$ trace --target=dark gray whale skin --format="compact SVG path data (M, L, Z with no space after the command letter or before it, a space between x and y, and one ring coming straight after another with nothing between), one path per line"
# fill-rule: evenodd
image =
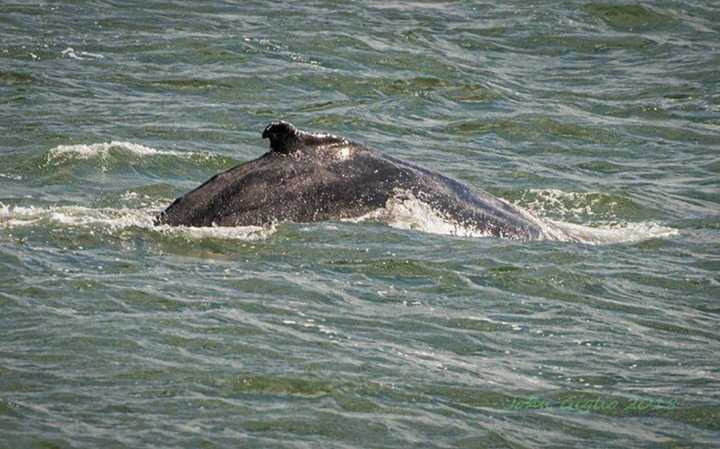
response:
M540 227L518 208L504 201L438 173L392 157L337 136L304 132L284 121L274 121L264 129L263 138L270 139L270 151L256 159L236 166L213 177L197 188L178 198L154 220L156 224L175 226L263 226L275 222L312 222L356 218L384 207L391 198L411 194L434 209L438 214L463 227L484 234L526 240L543 239L543 233Z

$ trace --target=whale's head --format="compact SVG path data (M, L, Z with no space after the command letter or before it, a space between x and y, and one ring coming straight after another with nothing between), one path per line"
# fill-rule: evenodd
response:
M281 120L272 122L263 130L262 137L270 140L270 147L273 152L288 154L296 150L303 144L302 132L289 123Z

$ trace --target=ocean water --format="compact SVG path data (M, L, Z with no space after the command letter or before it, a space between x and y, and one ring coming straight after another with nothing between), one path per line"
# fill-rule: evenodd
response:
M597 2L593 1L481 2L220 2L67 0L0 2L0 447L5 448L683 448L720 448L720 3L712 1ZM539 217L583 229L586 240L526 242L443 233L422 210L405 211L393 222L280 223L266 228L173 229L152 227L152 217L175 198L216 173L267 151L259 132L273 119L285 119L304 129L331 132L441 172L517 204Z

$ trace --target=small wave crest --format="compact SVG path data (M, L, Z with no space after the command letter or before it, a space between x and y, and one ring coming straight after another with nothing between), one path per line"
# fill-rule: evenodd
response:
M48 155L48 163L70 159L89 159L98 157L103 158L107 157L114 152L142 156L164 155L181 156L187 157L189 153L182 153L174 151L164 150L159 150L142 145L128 142L116 141L112 141L108 143L82 144L72 145L60 145L49 150Z
M9 174L0 173L0 178L15 181L20 181L24 178L23 177L19 175Z
M220 154L209 152L201 152L166 150L157 149L147 146L130 142L118 141L112 141L105 143L99 143L68 145L60 145L52 148L46 152L41 163L44 168L50 168L64 166L81 170L108 172L126 169L131 166L135 169L143 169L152 166L155 173L170 170L174 172L180 172L191 166L196 168L213 169L224 168L235 163L235 161Z
M143 229L166 235L179 236L192 239L216 238L221 239L254 240L265 239L275 232L275 226L264 227L252 226L230 227L186 227L182 226L174 227L166 225L154 225L154 218L159 211L154 208L131 209L127 208L90 208L79 206L27 207L19 206L11 206L0 204L0 229L4 228L9 229L52 224L64 227L86 228L93 231L100 230L113 234L130 228Z
M76 60L97 59L104 59L104 56L100 54L83 51L76 51L73 47L68 47L61 52L62 55Z

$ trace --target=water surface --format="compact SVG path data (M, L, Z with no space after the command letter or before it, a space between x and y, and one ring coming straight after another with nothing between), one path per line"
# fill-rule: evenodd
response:
M381 447L598 448L716 447L720 437L719 352L720 276L720 8L715 1L662 1L632 5L611 2L313 2L305 6L275 2L80 1L0 3L0 446L11 448ZM151 217L179 195L218 172L266 151L259 133L270 120L281 118L305 129L329 131L455 177L548 218L625 236L620 243L524 242L434 234L371 223L279 224L268 229L157 229Z

